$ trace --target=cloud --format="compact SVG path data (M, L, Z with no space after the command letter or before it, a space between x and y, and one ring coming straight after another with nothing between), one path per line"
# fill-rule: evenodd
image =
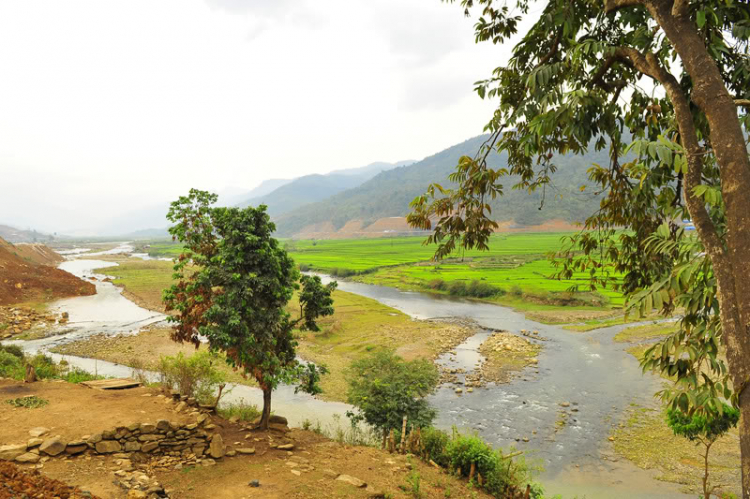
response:
M298 0L205 0L208 5L212 8L225 11L234 14L246 14L250 13L265 17L285 17L293 5L303 3Z

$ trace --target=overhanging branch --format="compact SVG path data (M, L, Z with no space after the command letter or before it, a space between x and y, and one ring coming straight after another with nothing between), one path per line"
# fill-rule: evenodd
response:
M622 8L636 6L645 4L643 0L605 0L605 4L604 8L606 13L610 13Z

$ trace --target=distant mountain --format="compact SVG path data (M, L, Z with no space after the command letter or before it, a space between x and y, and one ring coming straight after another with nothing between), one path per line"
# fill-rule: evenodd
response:
M276 189L293 181L295 179L269 179L263 181L255 188L247 192L219 192L219 204L223 206L232 206L242 204L249 199L260 197L268 194Z
M338 193L326 199L274 216L278 235L286 237L307 233L336 231L347 225L362 231L369 226L404 227L403 222L394 221L385 224L383 219L407 216L409 212L409 203L417 196L423 194L430 183L437 182L449 188L448 176L454 171L460 156L474 156L488 136L484 135L473 138L413 164L383 172L358 186ZM583 156L570 155L554 158L559 168L553 177L554 186L548 186L542 210L542 192L538 191L530 195L526 192L510 189L517 179L509 177L504 183L505 195L491 203L495 220L519 226L531 226L553 221L577 222L583 220L598 208L599 198L586 191L581 193L580 186L587 183L587 171L593 163L607 164L607 152L590 152ZM498 168L507 165L506 157L493 153L487 160L493 167Z
M389 163L379 162L370 164L364 167L334 171L325 175L315 174L300 177L283 185L264 195L246 199L244 202L238 203L240 207L250 206L267 205L269 214L275 217L282 215L301 206L325 199L333 195L358 186L384 171L390 170L402 164L406 164L410 162Z
M55 238L54 236L31 229L25 230L6 225L0 225L0 238L1 238L11 243L25 243L46 242Z

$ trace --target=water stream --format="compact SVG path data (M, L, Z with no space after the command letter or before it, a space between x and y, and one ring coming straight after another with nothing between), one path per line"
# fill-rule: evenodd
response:
M569 489L580 496L593 497L633 497L634 487L639 486L637 497L683 497L675 488L653 480L649 474L624 462L602 461L602 453L610 452L604 446L612 424L617 422L632 401L648 403L659 382L654 377L642 375L636 361L611 339L626 326L617 326L586 333L573 333L556 326L540 324L511 309L491 304L397 290L393 288L339 281L339 289L371 298L402 311L416 319L455 317L473 319L481 327L519 333L523 330L537 330L545 339L537 367L529 367L516 381L501 385L489 384L470 393L456 394L452 385L441 386L429 399L438 410L437 426L478 432L486 441L506 448L513 445L542 460L545 468L542 480L552 491ZM96 334L137 334L141 328L163 321L165 316L142 308L123 297L119 288L103 280L106 276L94 273L93 269L117 265L113 262L89 259L96 254L86 253L82 259L71 259L61 264L61 268L95 283L97 295L59 300L50 307L58 312L69 312L69 321L63 334L32 341L13 341L29 352L47 351L56 345ZM342 415L350 408L347 404L321 401L305 394L295 394L292 386L281 386L274 393L274 411L287 416L292 425L300 425L306 418L330 427L346 422ZM437 360L445 366L473 370L481 357L477 349L490 332L480 331L455 349L457 355L445 354ZM128 367L97 360L64 356L71 364L102 375L121 377L132 375ZM250 403L262 405L261 390L236 384L224 400L231 401L242 399ZM123 246L101 254L127 253L133 246ZM564 426L556 428L563 412L567 414Z

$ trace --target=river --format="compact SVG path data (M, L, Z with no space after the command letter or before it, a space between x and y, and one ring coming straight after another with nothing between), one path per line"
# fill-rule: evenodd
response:
M541 478L551 492L591 497L685 497L672 486L654 480L650 474L612 456L607 440L612 424L618 422L631 402L650 403L659 383L657 378L642 374L636 361L611 339L626 326L617 326L586 333L574 333L555 326L540 324L511 309L492 304L397 290L393 288L342 281L338 289L371 298L402 311L416 319L456 317L473 319L480 327L517 332L537 330L545 339L537 367L528 367L516 381L500 385L489 384L458 396L451 386L441 386L429 399L438 410L437 426L447 429L455 426L462 430L475 431L491 444L506 448L513 445L542 461L545 470ZM113 262L91 259L92 253L72 255L59 267L96 284L97 295L60 300L51 305L53 310L69 313L69 322L63 334L32 341L14 341L29 352L46 351L63 342L73 341L94 334L137 334L143 327L163 321L165 317L140 307L123 297L119 288L103 280L106 276L94 273L93 269L117 265ZM287 416L292 425L301 425L304 420L319 421L325 426L338 426L349 406L342 403L324 402L304 394L295 394L292 386L282 386L274 392L274 411ZM472 370L479 359L478 347L490 332L481 331L455 349L457 355L444 354L437 361L446 366ZM102 361L66 356L71 364L107 376L130 376L130 368ZM262 398L259 390L237 384L226 397L226 401L244 400L261 405ZM132 247L122 246L105 254L127 253ZM566 424L559 428L555 425L564 411L567 415Z

